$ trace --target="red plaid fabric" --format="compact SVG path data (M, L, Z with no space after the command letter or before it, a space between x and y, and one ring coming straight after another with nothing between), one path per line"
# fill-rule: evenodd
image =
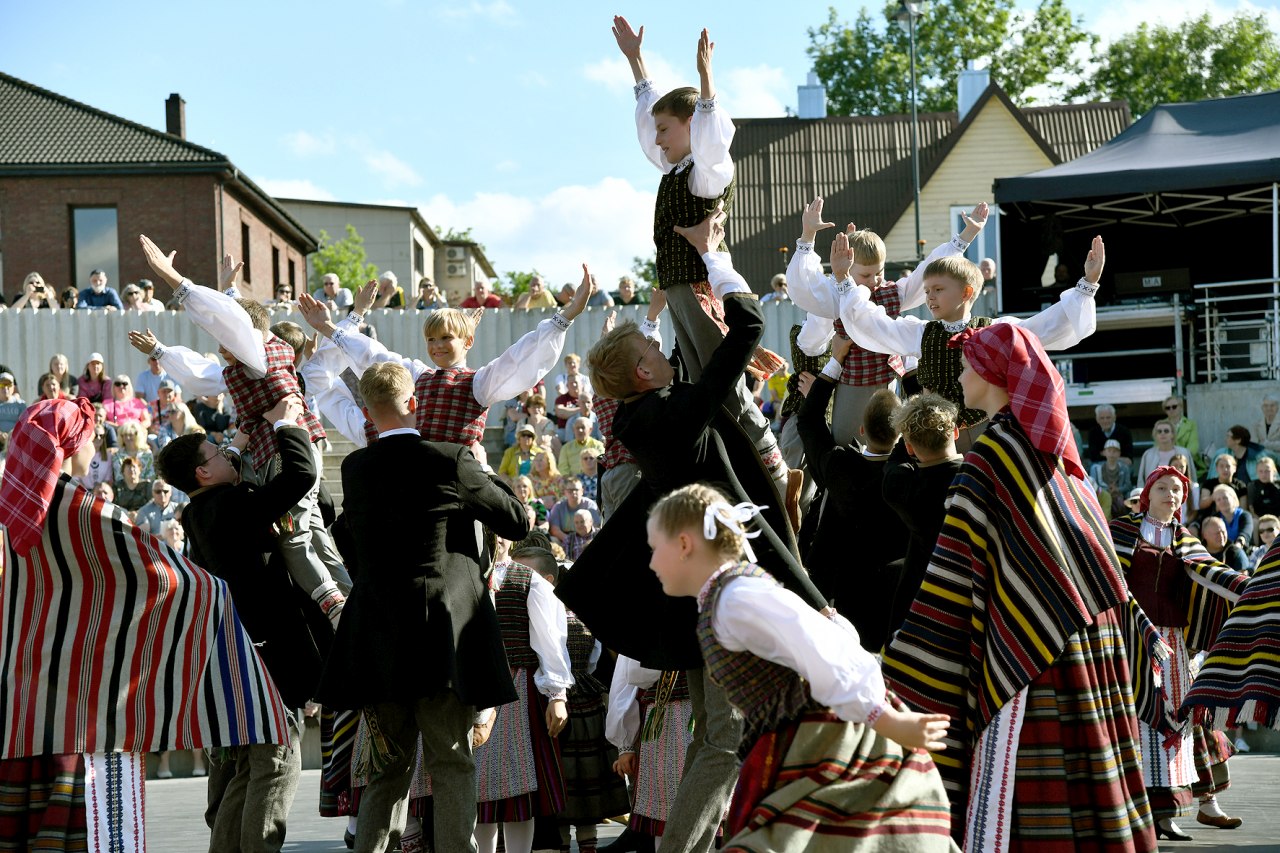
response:
M416 383L415 393L417 402L417 429L426 440L458 443L466 445L482 442L488 409L476 400L473 388L475 370L467 367L444 368L420 375Z
M884 386L905 373L903 359L898 355L890 355L869 351L854 343L842 364L841 384L852 386ZM896 283L890 282L871 290L871 301L884 307L887 317L897 317L901 310L900 296ZM834 325L835 332L845 339L849 338L841 319L836 319Z
M1068 474L1084 479L1085 473L1073 440L1067 412L1063 380L1049 359L1036 335L1013 323L995 323L981 328L967 328L952 338L948 345L953 348L962 348L964 357L982 378L1008 392L1012 413L1036 449L1062 460Z
M366 418L363 425L364 433L367 443L370 444L377 440L379 433L376 427L371 421Z
M612 422L621 404L619 400L611 398L597 397L594 402L594 409L599 429L606 449L599 460L603 469L607 470L624 463L635 463L635 458L622 443L614 438L612 434Z
M245 367L238 363L224 368L223 376L237 413L237 427L251 437L245 451L254 470L262 468L276 451L273 429L263 419L263 415L275 407L282 399L291 394L303 395L294 367L295 352L287 343L272 334L265 343L267 374L258 380L249 376ZM307 408L298 422L308 430L312 442L323 440L326 434L317 416Z
M75 453L92 436L95 423L93 405L84 397L74 400L39 400L23 412L12 431L4 475L0 480L0 524L7 528L10 542L17 555L24 556L40 540L51 500L58 482L65 456Z

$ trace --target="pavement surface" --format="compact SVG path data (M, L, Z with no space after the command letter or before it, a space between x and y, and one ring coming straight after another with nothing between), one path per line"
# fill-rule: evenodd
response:
M1193 815L1180 821L1181 828L1194 837L1192 842L1160 841L1160 853L1241 851L1245 853L1280 853L1280 755L1239 755L1231 759L1232 786L1218 798L1226 813L1243 818L1244 826L1235 830L1222 830L1197 824ZM208 848L208 831L203 820L207 784L204 778L153 780L147 783L146 824L148 849L154 853L194 853ZM341 853L347 849L342 840L346 818L320 818L316 813L320 771L304 771L289 819L285 853ZM601 825L600 836L602 845L621 831L619 825Z

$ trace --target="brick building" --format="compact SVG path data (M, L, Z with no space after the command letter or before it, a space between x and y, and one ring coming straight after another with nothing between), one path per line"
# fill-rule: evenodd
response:
M18 296L25 275L36 270L58 291L67 286L86 287L89 269L104 268L114 288L151 275L136 239L144 232L166 250L178 250L178 268L202 283L215 284L219 260L227 251L246 262L247 294L269 300L276 282L305 286L306 256L317 249L314 237L268 194L237 169L227 156L185 140L184 101L175 93L166 102L166 132L146 127L0 73L0 284L7 302Z

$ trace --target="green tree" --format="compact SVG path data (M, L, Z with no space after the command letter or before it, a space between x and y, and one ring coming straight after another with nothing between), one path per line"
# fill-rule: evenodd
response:
M469 227L462 229L457 229L450 227L433 226L433 230L439 235L442 241L449 242L454 242L471 243L479 247L481 251L487 255L487 250L483 244L476 240L473 234L473 228Z
M506 283L494 282L494 289L505 296L509 296L513 299L529 290L529 282L536 275L542 277L545 283L546 277L535 269L527 272L519 272L513 271L505 273Z
M638 283L642 282L649 287L653 287L657 284L656 255L651 255L647 257L633 256L632 274Z
M1280 88L1280 41L1263 14L1251 15L1241 12L1223 25L1215 25L1208 13L1189 18L1176 26L1142 24L1108 46L1094 75L1075 89L1072 95L1127 100L1134 115L1141 115L1159 103L1186 102Z
M918 98L921 112L952 111L957 108L956 79L968 60L985 60L992 77L1017 104L1035 103L1031 90L1040 89L1054 101L1083 73L1079 47L1093 48L1098 38L1082 29L1083 18L1071 14L1064 0L1041 0L1033 11L1017 10L1014 0L974 0L964 3L944 0L930 4L916 25ZM835 7L830 7L827 22L809 30L808 53L827 92L829 112L838 115L866 115L910 112L910 60L908 35L892 18L899 4L889 3L873 16L864 6L851 24L841 20Z
M353 289L378 276L378 268L373 264L367 262L367 256L363 246L363 239L352 224L346 224L346 238L332 241L326 231L321 230L318 250L312 257L312 290L320 288L323 276L332 273L338 276L343 287Z

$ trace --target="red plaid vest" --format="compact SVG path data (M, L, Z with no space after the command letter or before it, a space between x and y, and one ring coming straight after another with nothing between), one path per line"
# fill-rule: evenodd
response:
M528 598L533 570L523 564L510 562L502 583L495 595L495 605L502 639L509 664L512 669L536 669L539 665L539 660L530 643Z
M245 452L254 470L264 467L277 449L272 428L262 417L289 394L303 395L294 367L295 351L282 339L271 334L265 344L267 373L265 377L256 379L249 376L245 367L238 363L224 368L223 378L236 410L238 428L249 435L249 442ZM299 421L308 431L312 443L327 437L318 417L307 407Z
M904 373L902 357L898 355L887 355L867 350L855 343L844 360L842 368L841 384L856 386L884 386ZM901 310L900 296L895 282L889 282L871 290L871 301L884 307L887 317L898 317ZM837 319L834 325L836 333L848 338L841 320Z
M422 437L428 440L458 443L468 445L482 441L488 410L476 400L473 389L475 370L465 367L451 367L420 375L416 383L417 427Z
M597 397L594 402L594 410L605 448L604 452L599 461L602 468L607 470L624 463L635 463L635 459L623 444L612 436L612 422L621 403L618 399Z

